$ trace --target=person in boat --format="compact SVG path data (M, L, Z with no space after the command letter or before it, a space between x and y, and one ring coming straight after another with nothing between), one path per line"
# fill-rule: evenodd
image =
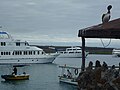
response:
M15 66L13 69L13 73L11 73L17 75L17 68Z
M26 72L23 72L23 74L26 74Z
M68 68L67 70L67 74L68 78L72 78L72 75L70 71L69 70Z

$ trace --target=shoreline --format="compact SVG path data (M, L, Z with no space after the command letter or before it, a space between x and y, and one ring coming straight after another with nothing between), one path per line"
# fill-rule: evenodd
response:
M112 54L112 50L115 48L110 48L96 47L87 47L86 46L85 51L87 51L91 54ZM68 48L72 46L43 46L37 45L33 45L31 46L36 46L43 49L46 53L53 53L57 51L66 50L64 49ZM81 46L76 46L79 47L81 48Z

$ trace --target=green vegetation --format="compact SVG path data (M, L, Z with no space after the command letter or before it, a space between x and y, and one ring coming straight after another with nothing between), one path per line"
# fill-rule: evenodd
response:
M111 52L92 52L89 54L107 54L111 55L113 53Z

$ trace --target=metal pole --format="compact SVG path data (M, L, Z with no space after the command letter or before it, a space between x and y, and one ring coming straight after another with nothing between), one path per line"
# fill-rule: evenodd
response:
M82 37L82 65L81 68L83 72L85 69L85 39L86 38Z

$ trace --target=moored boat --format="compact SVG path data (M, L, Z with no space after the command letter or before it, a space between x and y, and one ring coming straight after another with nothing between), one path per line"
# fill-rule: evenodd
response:
M58 53L50 54L46 54L43 49L39 48L38 47L29 45L30 44L26 41L16 40L11 37L11 35L6 32L2 32L4 31L0 32L0 64L6 64L21 63L32 63L30 64L35 63L52 63L59 54Z
M64 51L57 51L61 54L57 57L64 58L81 58L82 56L82 51L80 47L69 47L71 48L66 48L66 50ZM90 52L85 51L85 57L87 57L89 53Z
M28 80L29 78L29 74L21 74L19 75L1 75L1 78L5 79L6 81L11 80Z
M77 80L77 78L80 72L80 68L74 67L72 67L64 65L65 66L59 66L59 67L61 70L61 72L59 76L58 75L59 79L59 83L60 82L73 85L77 86L78 85Z
M18 74L17 68L20 67L29 66L27 65L14 65L13 68L14 66L13 72L10 74L1 75L1 78L6 80L6 81L19 80L28 80L30 75L25 72L21 73L23 74Z
M120 49L116 48L118 49L113 49L112 53L114 57L115 56L120 57Z

